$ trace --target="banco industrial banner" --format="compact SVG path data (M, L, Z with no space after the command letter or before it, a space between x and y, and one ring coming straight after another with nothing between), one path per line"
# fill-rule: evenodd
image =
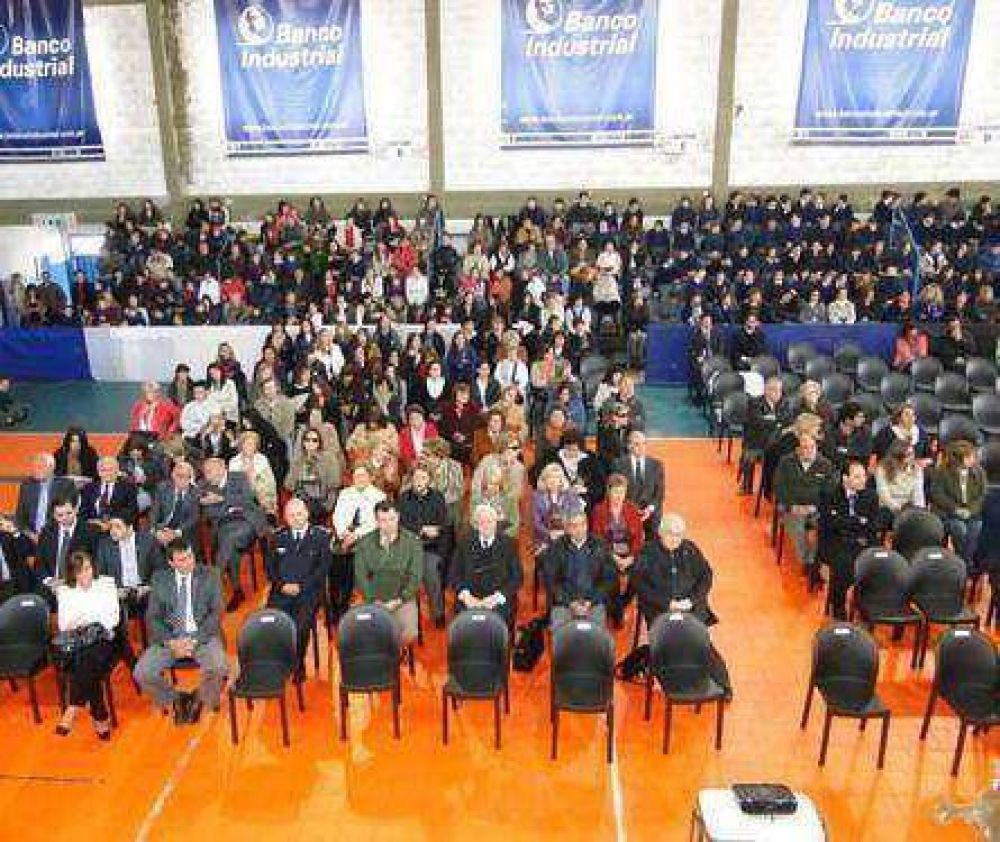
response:
M361 0L214 0L221 72L227 148L230 155L360 152L368 150L362 64L361 23Z
M0 8L0 160L28 161L102 159L105 154L96 115L84 31L82 0L7 0Z
M810 0L804 44L795 134L795 140L807 142L947 143L955 140L960 115L967 58L976 0Z
M657 0L500 0L502 16L501 132L504 146L528 145L631 145L652 143L655 114Z

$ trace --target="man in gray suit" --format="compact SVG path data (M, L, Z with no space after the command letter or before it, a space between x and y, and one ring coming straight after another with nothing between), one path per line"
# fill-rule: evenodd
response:
M179 461L173 467L170 480L160 483L156 489L150 511L150 528L157 541L164 547L177 538L182 538L197 547L196 535L198 519L200 514L200 491L194 483L194 468L189 462Z
M234 611L243 602L244 596L240 583L240 563L242 553L252 547L257 538L265 534L267 527L266 515L256 502L253 491L244 474L228 471L225 463L220 459L211 458L205 461L203 468L205 477L200 500L203 512L211 529L215 548L215 558L218 565L225 565L228 570L233 591L225 610Z
M156 707L165 711L172 708L176 724L196 722L204 704L218 711L222 687L228 674L228 663L221 635L222 599L221 579L215 569L196 564L193 548L181 538L171 543L167 550L169 566L154 573L151 581L146 620L151 643L133 670L134 678ZM179 693L165 678L163 673L177 661L190 658L196 660L201 670L201 680L197 693Z
M15 518L16 527L35 543L50 515L51 504L53 499L66 497L75 491L75 485L67 478L54 476L55 460L50 453L39 453L32 460L30 478L23 481L19 488Z
M153 573L164 565L162 548L147 530L133 527L121 517L110 518L108 534L100 538L97 548L96 561L99 574L113 577L123 599L129 617L143 617L148 603L149 586ZM147 634L143 631L143 640L145 644Z
M623 474L628 479L627 498L638 508L647 540L652 539L658 531L661 519L664 494L664 471L662 463L658 460L646 455L646 436L643 431L635 430L629 433L627 454L619 458L614 464L613 472Z

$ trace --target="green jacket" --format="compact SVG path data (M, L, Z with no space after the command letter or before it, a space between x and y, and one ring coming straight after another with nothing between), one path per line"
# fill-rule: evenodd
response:
M397 599L407 602L414 599L422 578L423 564L423 548L419 538L401 527L397 540L386 549L381 546L379 529L361 538L356 544L354 557L355 579L366 601L386 602Z

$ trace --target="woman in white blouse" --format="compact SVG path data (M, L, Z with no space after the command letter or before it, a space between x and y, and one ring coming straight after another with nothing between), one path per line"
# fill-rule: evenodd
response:
M881 507L893 518L906 508L925 508L924 477L923 471L915 459L913 447L902 441L894 441L876 468L875 473L876 488Z
M252 489L259 505L269 514L277 514L277 488L275 476L267 458L260 450L260 435L253 430L244 432L240 441L240 450L229 462L230 471L243 473Z
M67 568L65 582L56 589L58 612L58 628L60 632L70 632L94 624L102 625L106 633L105 637L80 650L65 673L68 686L68 705L56 729L58 735L65 736L71 732L76 717L81 707L89 706L97 735L102 740L110 740L111 728L102 685L114 662L113 635L120 621L120 609L117 589L113 577L96 577L92 558L88 552L76 551L71 554Z
M236 385L231 379L227 378L221 365L212 362L207 369L208 397L215 407L225 415L227 422L236 424L240 421L239 409L239 397Z

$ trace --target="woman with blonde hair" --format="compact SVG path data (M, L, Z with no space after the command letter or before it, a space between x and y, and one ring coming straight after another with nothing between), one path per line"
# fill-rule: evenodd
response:
M508 481L502 468L495 463L482 472L479 482L473 484L471 491L471 510L475 511L478 506L483 504L491 506L497 514L498 529L516 540L520 525L519 496Z
M571 514L585 510L584 502L569 486L566 476L561 466L553 463L548 465L540 472L532 501L533 527L533 535L536 554L544 551L565 532L564 525L566 518Z
M257 502L268 515L277 515L277 484L272 468L265 455L260 451L261 439L258 433L248 429L241 435L239 452L231 458L228 466L231 471L243 473L252 489Z

